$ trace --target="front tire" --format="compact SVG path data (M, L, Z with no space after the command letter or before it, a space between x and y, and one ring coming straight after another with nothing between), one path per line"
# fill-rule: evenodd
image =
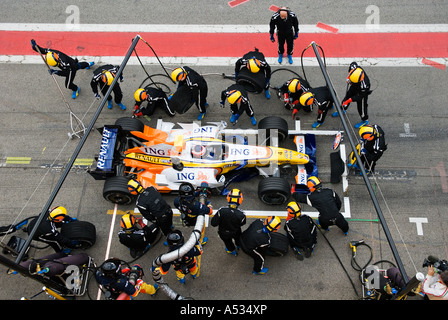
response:
M258 188L258 195L261 201L266 204L273 205L281 205L286 203L291 195L291 188L288 182L285 178L277 177L268 177L260 181Z

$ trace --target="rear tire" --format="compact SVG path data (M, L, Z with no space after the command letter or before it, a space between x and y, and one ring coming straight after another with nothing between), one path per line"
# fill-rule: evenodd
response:
M107 179L104 184L103 191L103 196L106 200L115 204L122 205L128 205L134 200L134 196L129 192L127 185L130 179L124 176L114 176Z
M239 72L236 78L236 83L237 83L243 86L248 92L255 93L257 94L262 92L265 88L266 83L266 79L264 74L263 72L253 73L248 70L243 68Z
M286 203L291 195L291 187L286 179L281 177L268 177L260 181L258 188L258 195L261 201L266 204L273 205L281 205Z
M115 121L115 125L117 125L121 127L123 131L136 131L143 132L144 128L144 124L138 119L136 118L126 117L122 117L124 118L120 118Z

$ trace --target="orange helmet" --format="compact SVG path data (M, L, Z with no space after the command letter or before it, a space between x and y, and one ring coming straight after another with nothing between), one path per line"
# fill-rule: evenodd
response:
M318 188L321 186L321 180L315 176L310 176L307 181L307 185L310 191L313 192Z

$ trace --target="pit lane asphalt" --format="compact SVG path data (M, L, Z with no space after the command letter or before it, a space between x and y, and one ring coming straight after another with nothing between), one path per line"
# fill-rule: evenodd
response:
M447 196L446 181L447 119L446 72L430 67L406 68L394 67L389 68L371 67L367 69L375 90L369 98L369 110L371 122L381 125L385 131L389 148L377 166L378 175L374 186L389 227L409 276L425 271L420 265L429 253L446 259L448 255L446 235L447 222L446 207ZM178 284L172 271L165 277L171 287L181 295L214 300L279 299L302 300L315 299L334 300L355 300L361 291L358 272L350 266L351 252L348 246L349 241L364 239L373 249L373 262L381 260L394 260L375 212L361 176L349 174L349 193L352 217L349 236L345 236L334 227L326 235L356 286L358 295L354 291L348 278L332 250L320 232L313 258L300 262L296 260L290 251L286 257L268 257L266 263L270 270L266 276L258 277L251 275L252 260L242 253L236 258L225 254L223 246L213 227L206 230L210 242L205 246L200 277L194 280L188 278L185 287ZM69 117L55 86L42 65L1 64L0 68L8 80L0 83L0 92L8 92L1 99L0 157L5 161L9 157L31 157L30 165L1 164L2 225L11 223L20 212L22 218L37 214L46 202L60 176L62 166L66 164L77 144L77 139L68 141ZM72 169L54 203L66 206L72 216L95 223L97 230L97 244L87 251L99 265L104 259L111 217L107 212L114 207L101 197L103 182L94 180L87 174L84 166L80 165ZM128 111L123 112L116 107L112 110L103 109L96 126L112 123L119 117L130 114L133 92L145 76L139 66L128 66L125 71L125 81L122 86ZM42 285L18 275L6 275L6 268L2 266L0 272L2 287L0 299L13 300L31 296L40 291ZM89 122L98 104L94 101L89 85L91 71L80 71L75 79L82 89L79 98L72 102L69 92L63 91L77 116L86 114L85 123ZM216 75L205 77L209 84L209 111L206 119L211 121L228 120L230 115L228 105L224 110L219 107L219 93L232 82ZM261 95L251 96L258 121L274 110L292 125L290 114L274 96L268 101ZM331 143L328 139L318 144L319 169L325 185L340 191L342 186L329 184L329 156ZM415 3L402 10L398 5L383 11L387 18L394 9L408 14L394 15L402 21L388 23L409 23L410 18L420 17L413 22L427 23L423 15L413 15L419 5ZM248 210L263 207L256 196L256 184L248 182L240 185L246 197L242 207ZM91 160L98 152L100 135L92 131L78 158ZM340 98L345 90L346 66L327 68ZM142 264L151 283L149 268L153 258L166 251L160 242L137 262ZM131 257L115 236L111 255L130 261ZM319 68L308 67L306 72L313 86L324 85ZM200 73L233 73L233 67L197 67ZM329 116L321 130L341 130L339 119ZM174 118L182 122L196 120L197 112L193 105L188 113ZM24 14L20 18L23 22L47 20L47 13L36 7L39 13L29 20ZM301 115L302 128L309 130L317 115ZM415 224L409 221L415 217L428 219L423 225L423 235L419 235ZM348 114L352 125L360 120L353 104ZM243 114L237 128L251 128L249 118ZM167 300L162 291L154 297L140 295L138 299ZM368 252L359 250L357 258L361 264L369 257ZM223 198L212 198L215 209L224 204ZM97 289L93 280L88 291L96 299ZM165 115L159 109L148 124L154 125L157 117ZM37 252L36 257L51 253L49 249ZM412 135L404 136L406 122ZM257 18L249 15L249 20L261 23ZM123 211L134 208L128 206L118 208ZM338 20L329 16L328 23ZM293 70L300 72L296 63ZM35 299L46 299L43 294ZM61 23L66 17L60 14ZM114 235L119 226L116 222ZM151 70L160 70L155 65Z

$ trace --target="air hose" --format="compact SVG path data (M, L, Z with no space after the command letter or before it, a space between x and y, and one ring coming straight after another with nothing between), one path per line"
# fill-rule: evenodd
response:
M160 272L159 267L163 264L171 262L180 258L186 254L199 242L204 224L205 219L204 215L199 215L195 224L194 229L187 242L184 243L184 245L176 250L163 254L153 260L152 267L152 272L154 281L158 284L161 289L173 300L193 300L189 297L184 297L180 295L170 288L167 283L163 280L163 276Z

